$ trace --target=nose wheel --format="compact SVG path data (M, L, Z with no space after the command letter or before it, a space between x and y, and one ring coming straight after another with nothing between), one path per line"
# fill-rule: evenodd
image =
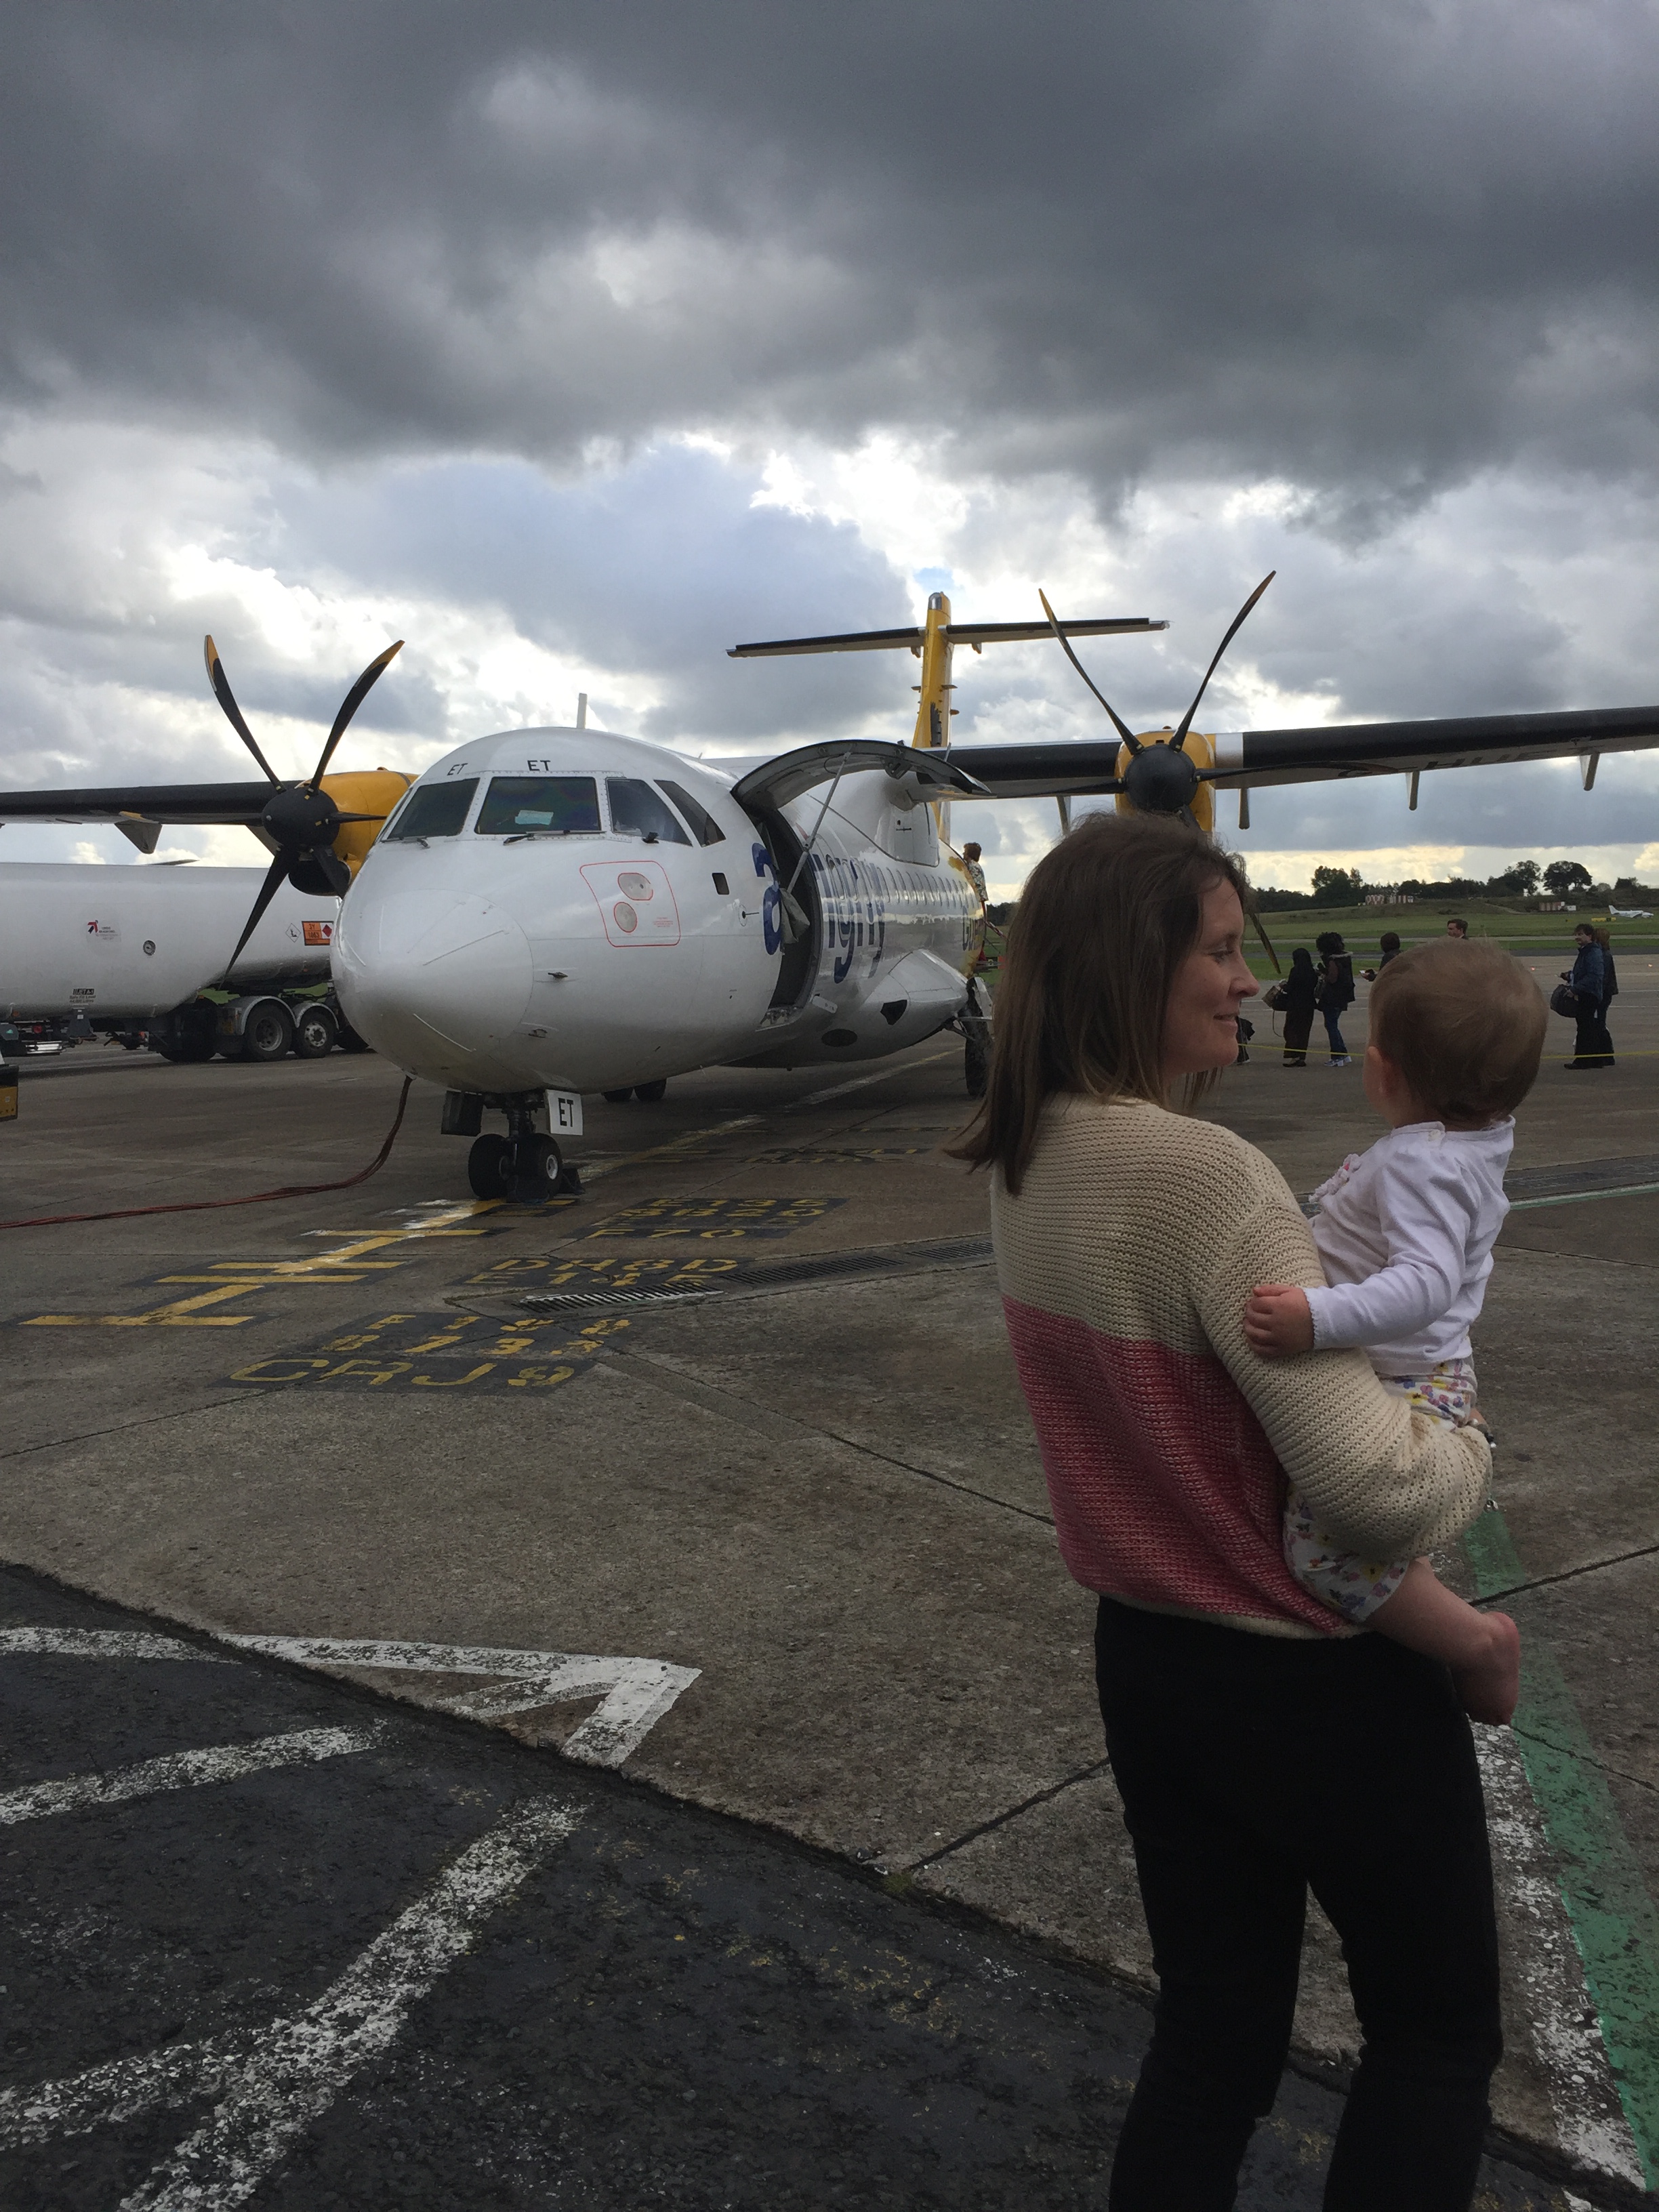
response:
M504 1199L511 1194L514 1178L514 1149L505 1137L493 1133L478 1136L471 1148L468 1158L468 1179L474 1194L481 1199Z
M577 1192L580 1188L576 1169L566 1164L556 1140L545 1134L534 1133L514 1140L495 1133L481 1135L473 1143L468 1157L468 1178L472 1191L479 1199L514 1200L520 1203L538 1203L556 1194Z

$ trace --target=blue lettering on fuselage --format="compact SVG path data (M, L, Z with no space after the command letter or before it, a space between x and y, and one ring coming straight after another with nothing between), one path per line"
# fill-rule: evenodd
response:
M750 846L756 876L766 883L762 913L765 951L769 955L778 953L782 943L781 920L781 897L775 872L769 854L762 843L756 842Z
M955 916L962 927L963 950L970 948L975 907L962 884L939 870L908 866L884 867L867 860L860 862L835 853L813 850L808 862L815 878L823 919L824 957L835 984L845 983L861 952L871 956L863 979L873 979L884 958L888 921L927 925Z

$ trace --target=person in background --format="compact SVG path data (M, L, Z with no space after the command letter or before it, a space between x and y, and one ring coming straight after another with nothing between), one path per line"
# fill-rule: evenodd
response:
M1489 2077L1502 2049L1496 1921L1485 1808L1470 1728L1448 1670L1383 1635L1349 1626L1291 1572L1279 1534L1287 1480L1341 1542L1364 1558L1417 1557L1448 1544L1484 1507L1491 1456L1478 1433L1415 1414L1356 1349L1276 1361L1255 1357L1243 1331L1244 1303L1255 1284L1323 1285L1314 1238L1278 1168L1240 1136L1191 1110L1237 1054L1237 1013L1257 988L1242 951L1249 886L1237 859L1168 816L1090 816L1039 860L1025 888L997 1009L998 1034L984 1107L951 1154L989 1170L995 1261L1012 1352L1041 1449L1061 1558L1097 1600L1097 1688L1160 1980L1150 2046L1115 2148L1111 2212L1199 2212L1232 2204L1251 2133L1273 2106L1292 2028L1309 1886L1337 1927L1364 2040L1324 2185L1327 2212L1468 2212L1485 2142Z
M1575 930L1576 957L1571 969L1561 973L1574 995L1577 1027L1574 1058L1565 1064L1568 1071L1597 1068L1612 1065L1610 1040L1604 1045L1607 958L1590 923L1582 923Z
M986 879L981 861L981 848L978 842L969 842L963 847L961 856L967 873L983 906L988 902Z
M1346 953L1341 934L1328 931L1319 935L1316 940L1322 963L1318 1006L1327 1030L1333 1068L1351 1066L1351 1059L1340 1028L1342 1012L1352 1003L1356 995L1352 957Z
M1456 917L1448 919L1446 925L1446 933L1449 938L1459 941L1467 939L1468 933L1468 927L1466 920Z
M1306 1055L1321 980L1307 948L1299 946L1292 952L1290 970L1278 988L1278 1005L1284 1013L1283 1065L1287 1067L1306 1066Z
M1366 968L1359 971L1367 981L1374 981L1377 975L1401 953L1401 941L1397 933L1385 932L1380 938L1381 957L1376 969Z
M1609 932L1606 927L1599 927L1595 932L1595 939L1603 952L1605 973L1598 1032L1598 1047L1606 1056L1604 1065L1614 1066L1613 1044L1607 1024L1607 1018L1613 998L1617 994L1619 988Z

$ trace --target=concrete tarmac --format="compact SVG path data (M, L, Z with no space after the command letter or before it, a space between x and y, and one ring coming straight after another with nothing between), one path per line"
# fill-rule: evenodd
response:
M584 1196L536 1209L479 1206L465 1195L465 1144L437 1135L437 1095L418 1085L389 1165L358 1189L269 1206L5 1232L9 1382L0 1554L73 1587L201 1630L260 1638L376 1691L490 1719L523 1744L611 1760L670 1796L770 1828L1144 1986L1151 1967L1089 1682L1090 1601L1058 1566L1036 1453L995 1308L983 1189L939 1151L964 1114L958 1043L945 1036L880 1068L683 1078L659 1106L587 1104ZM1511 1214L1478 1342L1483 1403L1501 1439L1493 1526L1443 1569L1471 1593L1508 1589L1542 1686L1517 1731L1481 1731L1504 1886L1510 2047L1494 2096L1498 2123L1595 2203L1622 2201L1659 2151L1659 2013L1651 1899L1659 1855L1650 1585L1659 1547L1650 1468L1659 972L1631 960L1613 1028L1627 1056L1609 1073L1545 1073L1522 1118ZM399 1079L375 1058L191 1068L86 1048L23 1071L21 1121L0 1132L8 1218L216 1196L348 1174L371 1157L392 1115ZM1229 1073L1215 1109L1308 1188L1377 1133L1353 1070L1278 1066L1263 1018L1250 1065ZM1357 2039L1333 1936L1314 1928L1297 2033L1309 2057L1343 2064Z
M458 2207L692 2208L939 2208L939 2212L1072 2212L1103 2204L1113 2144L1147 2031L1144 2003L977 1917L887 1893L870 1873L464 1723L398 1707L305 1670L175 1633L15 1572L0 1574L0 1692L8 1721L0 1765L8 1984L1 1996L0 2196L19 2212L200 2211L251 2200L267 2212L452 2212ZM1251 2148L1238 2201L1244 2212L1314 2212L1340 2093L1293 2069ZM1499 2154L1480 2177L1484 2212L1565 2212L1573 2196Z

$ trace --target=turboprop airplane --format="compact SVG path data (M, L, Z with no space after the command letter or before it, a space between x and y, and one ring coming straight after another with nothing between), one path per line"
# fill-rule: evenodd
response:
M346 824L368 843L345 893L334 946L334 984L352 1026L392 1061L444 1086L444 1130L473 1139L468 1176L480 1195L543 1195L567 1178L560 1137L580 1132L583 1092L653 1098L675 1074L709 1064L777 1067L876 1060L955 1023L965 1031L969 1091L982 1085L987 1027L975 973L984 908L937 820L951 798L1113 796L1121 808L1182 814L1209 829L1216 788L1249 789L1267 784L1405 772L1413 805L1425 769L1578 755L1588 788L1601 754L1659 744L1659 707L1249 732L1205 733L1192 726L1211 675L1265 583L1241 609L1178 726L1132 732L1080 668L1073 639L1164 628L1147 619L1062 622L1046 604L1040 623L957 623L941 592L915 629L775 641L733 647L735 658L907 647L922 664L913 742L831 739L762 760L710 758L580 726L503 732L460 746L424 770L380 830ZM955 649L1055 636L1115 725L1110 739L954 745L947 743ZM176 793L141 791L0 794L0 817L258 821L278 850L266 886L345 848L346 830L331 832L319 770L306 787L230 786L175 814ZM214 689L246 742L258 754L218 669ZM486 1110L506 1116L506 1134L482 1130ZM375 679L389 653L360 678L349 705Z

